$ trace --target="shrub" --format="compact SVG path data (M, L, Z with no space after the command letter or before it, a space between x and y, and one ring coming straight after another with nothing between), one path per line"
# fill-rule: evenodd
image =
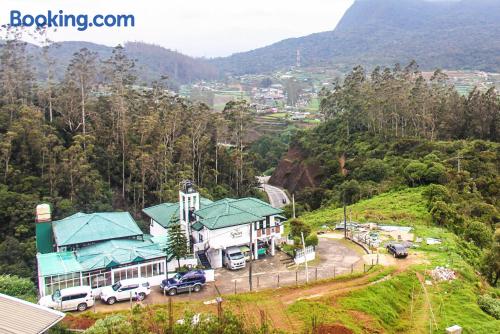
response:
M36 291L35 287L33 283L30 279L26 278L21 278L17 276L5 275L0 275L0 293L19 298L32 300L36 298Z
M312 246L316 247L317 246L319 242L318 237L316 234L310 234L305 240L306 247L307 246Z
M365 163L361 168L356 171L357 177L362 180L369 181L379 182L385 179L388 173L388 168L386 164L382 160L376 159L368 159Z
M496 319L500 319L500 300L487 295L483 295L478 297L478 304L479 306L482 310Z
M466 240L473 241L478 247L483 248L487 247L491 244L493 235L491 229L484 224L480 222L476 221L472 221L467 223L466 228L464 233L464 237Z
M418 185L423 184L424 181L426 176L427 170L427 165L423 163L417 161L413 161L408 164L404 170L405 177L406 177L410 184L410 185L414 186Z
M303 233L305 238L311 233L311 227L302 221L298 219L294 219L290 220L290 233L292 237L301 237L301 233Z

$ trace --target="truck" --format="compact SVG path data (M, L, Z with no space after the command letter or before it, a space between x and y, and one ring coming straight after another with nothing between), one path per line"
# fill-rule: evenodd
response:
M246 262L245 257L241 251L242 250L238 247L230 247L223 251L223 265L228 269L232 270L236 270L244 268L246 266Z

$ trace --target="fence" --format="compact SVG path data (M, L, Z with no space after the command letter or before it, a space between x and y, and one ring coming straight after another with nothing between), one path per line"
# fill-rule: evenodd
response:
M307 261L311 261L315 259L315 251L313 246L309 246L305 248L305 250L300 249L296 251L295 257L294 260L295 264L301 264L306 262Z

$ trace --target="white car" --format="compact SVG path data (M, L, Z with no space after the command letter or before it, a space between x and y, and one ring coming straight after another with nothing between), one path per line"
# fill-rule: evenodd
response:
M114 304L117 301L124 300L128 300L132 299L140 301L144 300L151 292L150 285L146 279L142 278L137 278L133 279L122 280L117 282L111 286L109 286L102 288L100 296L101 300L110 305Z
M94 306L94 299L92 295L92 290L90 286L79 286L75 287L67 288L55 291L52 295L42 297L39 301L38 304L42 306L57 310L64 311L74 311L72 310L85 311L89 307Z
M223 251L223 263L228 269L232 270L236 270L244 268L246 264L245 256L244 256L239 247L230 247Z

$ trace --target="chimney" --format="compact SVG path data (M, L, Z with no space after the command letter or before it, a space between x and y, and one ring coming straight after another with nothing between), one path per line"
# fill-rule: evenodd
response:
M36 215L35 219L36 229L36 242L37 252L44 254L53 252L53 236L51 214L51 208L49 204L39 204L36 208Z

